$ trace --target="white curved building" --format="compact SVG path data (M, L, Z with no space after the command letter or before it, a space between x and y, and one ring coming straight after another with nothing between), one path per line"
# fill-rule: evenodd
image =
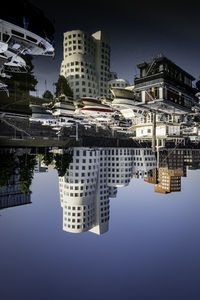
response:
M66 77L72 90L74 95L74 99L78 99L82 96L87 96L85 95L93 96L97 97L97 79L95 67L95 57L94 53L96 52L94 39L88 34L82 31L78 30L74 30L69 32L64 33L64 58L62 63L61 68L60 74Z
M74 96L74 100L79 99L82 97L111 97L110 86L119 84L124 87L124 86L129 85L128 82L122 79L117 79L117 74L110 71L110 47L109 42L105 34L101 30L91 35L91 34L81 30L73 30L64 33L63 50L63 60L61 64L60 75L62 75L68 80L69 84L73 91Z
M109 186L109 198L116 198L117 194L117 187L115 187Z
M107 183L109 187L123 187L127 186L130 182L132 174L133 160L133 152L131 148L110 148L107 151L108 168Z
M65 176L59 178L59 185L61 205L63 208L63 230L74 233L78 233L86 231L91 231L97 234L101 234L108 231L109 211L109 197L108 188L106 184L106 175L100 162L100 150L85 148L74 148L73 157L73 162L70 164L69 169Z
M110 72L110 48L108 40L105 35L105 34L99 31L91 35L83 31L79 30L73 30L64 33L64 39L63 46L64 50L63 54L63 60L61 66L60 74L66 77L73 91L74 95L74 99L78 99L81 97L99 97L104 96L107 92L107 81L109 80Z
M59 185L61 205L63 209L63 230L73 233L78 233L88 231L98 234L108 232L110 211L109 198L115 198L117 194L117 188L127 186L130 182L132 177L142 178L148 175L150 170L156 167L156 159L150 148L141 149L139 148L99 148L73 147L73 162L69 164L69 169L64 177L59 177Z

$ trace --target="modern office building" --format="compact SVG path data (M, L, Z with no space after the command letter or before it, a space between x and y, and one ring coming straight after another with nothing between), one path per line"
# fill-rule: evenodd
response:
M151 175L146 177L144 181L155 184L155 192L166 194L166 193L177 192L181 191L181 177L186 176L186 168L184 162L184 155L182 150L177 150L165 149L167 150L160 151L159 156L158 168L154 168L151 173Z
M183 153L184 157L184 164L188 166L190 170L191 169L200 169L200 150L198 149L185 149L183 150L179 150Z
M181 176L185 175L184 174L184 172L182 168L176 169L162 168L158 168L158 184L155 184L155 192L162 193L178 192L181 191Z
M109 41L105 34L101 31L91 34L81 30L73 30L64 33L63 50L63 60L61 64L60 75L63 75L67 79L70 86L73 91L74 96L74 100L80 99L82 97L109 97L110 93L108 88L112 85L112 81L117 79L116 73L110 71L110 46Z
M133 149L133 164L132 177L137 178L143 178L149 176L151 172L150 171L157 167L157 163L155 153L153 153L151 148L137 148Z
M109 148L109 150L107 150L107 168L108 166L107 173L108 171L107 179L107 183L109 187L123 187L127 186L130 182L132 174L133 164L133 149L131 148Z

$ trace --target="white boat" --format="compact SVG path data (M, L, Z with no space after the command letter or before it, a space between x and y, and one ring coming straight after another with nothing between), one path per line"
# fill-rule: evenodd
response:
M114 113L116 111L108 106L102 105L98 104L100 105L88 105L84 106L81 110L82 113L85 114L94 116L103 115L110 115Z
M125 118L130 119L140 116L149 110L143 106L143 103L140 98L134 91L127 88L120 88L114 87L116 88L111 88L111 92L112 92L114 96L114 100L112 102L111 106L122 113L122 114Z
M48 40L24 28L4 20L0 18L0 75L5 78L7 72L27 72L26 67L26 61L20 56L26 54L33 55L37 55L54 56L54 48Z
M8 50L10 50L16 53L21 54L39 55L54 56L54 47L47 40L36 34L24 28L18 26L9 22L0 19L0 26L1 40L0 38L1 45L1 49L6 47L5 43L6 44L8 45Z
M105 104L102 104L101 99L89 97L83 97L85 98L81 98L81 103L83 103L84 107L81 108L81 113L85 115L94 116L92 117L103 116L109 116L115 112L115 110L109 106Z
M61 94L57 99L55 103L52 108L52 115L55 116L63 116L74 115L75 111L75 107L74 104L73 99L70 98L63 94Z
M80 100L81 103L85 106L89 105L90 106L94 106L100 104L101 104L101 100L97 98L89 97L82 97Z
M136 100L139 101L139 100L136 95L136 94L133 89L131 90L128 88L113 87L110 89L112 93L114 96L114 98L119 99L117 98L122 99L128 99L136 101Z

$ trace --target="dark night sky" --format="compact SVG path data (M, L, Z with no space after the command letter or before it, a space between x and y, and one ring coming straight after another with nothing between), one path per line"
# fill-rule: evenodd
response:
M55 21L55 40L56 56L54 60L50 58L42 57L34 59L35 67L35 73L41 84L38 84L39 94L43 93L45 86L44 82L47 80L47 88L52 90L52 83L57 80L62 59L62 54L63 32L75 29L80 29L92 33L98 30L104 30L109 38L111 47L111 71L117 71L119 78L127 79L132 84L134 76L137 72L137 64L150 59L157 54L162 53L196 78L200 76L200 61L199 57L200 47L199 31L200 25L199 10L197 4L191 1L186 4L181 1L172 1L164 2L155 0L149 1L144 0L142 1L132 2L125 0L120 2L104 1L99 2L95 1L83 2L57 0L52 2L35 0L34 4L43 10L50 19Z

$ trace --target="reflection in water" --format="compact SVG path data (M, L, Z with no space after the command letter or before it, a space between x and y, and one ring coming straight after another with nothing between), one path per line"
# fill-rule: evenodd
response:
M0 164L1 168L0 185L0 209L27 204L31 203L30 194L30 190L29 188L32 180L34 167L35 163L35 158L29 155L30 150L19 149L15 151L12 149L1 149L1 155Z
M31 194L30 187L34 172L37 173L46 173L49 167L56 169L59 177L59 189L61 205L63 209L63 230L72 233L79 233L89 231L98 234L102 234L108 231L109 226L110 204L110 198L115 198L117 194L117 188L125 187L129 185L131 180L142 179L147 183L155 184L155 192L163 194L181 191L181 177L187 177L187 169L195 170L200 168L200 149L178 148L163 149L156 153L152 152L152 148L129 148L75 147L66 149L56 149L46 148L39 152L39 149L34 148L19 148L1 149L1 158L0 162L1 166L0 187L0 209L31 203Z
M166 194L165 193L177 192L181 191L181 177L187 177L187 165L191 169L200 169L200 149L166 149L158 153L159 154L158 168L153 169L151 176L147 177L144 179L146 182L155 184L155 192Z
M14 175L13 174L7 184L1 187L0 190L0 209L16 206L27 204L31 203L30 194L30 192L26 193L26 194L22 192L20 186L19 173L16 172Z
M146 176L150 170L156 166L155 154L152 153L151 149L115 148L73 148L73 162L70 163L69 168L65 176L59 178L59 185L61 205L63 209L63 230L70 232L77 233L86 231L90 231L97 234L101 234L108 231L109 213L109 197L113 198L116 196L118 187L124 187L129 184L132 176Z
M150 148L73 148L73 160L70 164L65 176L59 178L59 185L61 205L63 209L63 230L74 233L78 233L88 231L98 234L102 234L108 231L110 199L116 197L117 192L117 188L128 186L132 178L137 178L144 179L145 182L155 184L155 191L162 194L181 191L181 177L186 175L186 165L196 169L200 167L200 150L196 149L166 149L158 153L158 162L155 155Z

